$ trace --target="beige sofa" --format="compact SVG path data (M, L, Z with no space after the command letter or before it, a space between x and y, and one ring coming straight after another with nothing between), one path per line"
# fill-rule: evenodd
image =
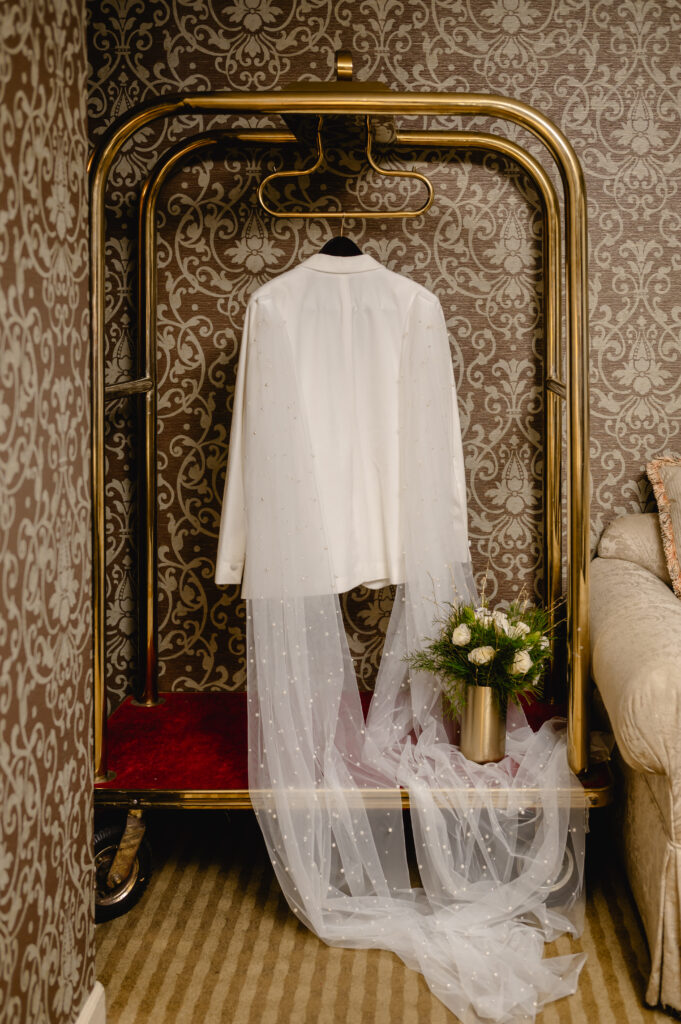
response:
M660 1004L681 1012L681 603L671 588L656 514L622 516L606 529L591 568L591 627L592 673L609 717L621 757L623 777L621 800L622 844L627 874L646 931L651 957L651 971L646 994L648 1005Z

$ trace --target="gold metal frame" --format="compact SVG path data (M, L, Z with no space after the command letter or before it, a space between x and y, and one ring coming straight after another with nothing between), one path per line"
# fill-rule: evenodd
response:
M253 808L249 790L120 790L103 788L96 790L96 807L131 807L145 809L174 809L178 808L204 810L216 809L245 810ZM556 795L559 807L583 807L585 799L587 808L606 807L612 801L612 782L608 772L607 782L584 787L583 791L576 787L558 790ZM490 801L493 806L503 807L507 805L509 790L493 789L475 789L469 794L470 806L478 806L480 800ZM366 791L362 790L363 806L385 806L385 790ZM525 807L537 806L541 797L540 791L527 788L521 791ZM447 790L433 792L435 801L445 806L451 806L451 795ZM409 808L409 792L399 789L400 804L405 809ZM461 801L461 791L457 791L457 801Z
M162 186L188 158L210 148L234 141L280 145L297 142L294 133L246 129L242 131L217 131L201 133L172 147L157 163L142 188L139 213L138 248L139 285L138 324L139 349L142 356L137 379L107 388L106 395L146 393L142 422L139 490L141 551L140 570L140 633L144 655L140 667L145 692L137 698L150 707L158 702L158 617L156 507L156 317L157 295L156 272L156 205ZM532 179L541 196L544 222L545 336L545 390L544 413L545 447L543 494L545 588L544 599L554 609L561 591L561 398L565 399L565 387L560 378L560 211L554 185L540 164L525 150L513 142L483 133L434 131L418 132L398 132L394 146L478 149L496 152L514 159Z
M568 399L567 669L569 693L568 716L568 749L571 768L581 774L588 766L587 744L589 528L587 233L585 188L581 168L571 145L559 129L539 112L516 100L493 95L444 93L396 93L341 79L319 87L260 93L204 93L164 97L139 106L109 128L90 161L92 390L93 624L96 782L106 779L104 466L104 352L105 194L109 171L120 148L136 132L153 121L189 113L286 115L355 115L389 117L398 115L487 116L510 121L530 131L544 144L555 161L563 183L566 235L567 385L559 380L559 306L556 299L548 303L545 316L554 318L554 341L547 344L546 389L554 397L547 402L547 423L555 441L551 459L552 498L546 536L549 549L560 551L560 475L555 449L560 460L560 422L557 399ZM417 145L445 144L446 137L461 136L454 144L475 145L472 134L441 132L400 132L397 141ZM108 390L110 396L128 393L152 394L153 386L149 372L154 357L145 347L143 371L137 380ZM547 216L549 248L560 246L556 202ZM510 153L513 144L495 135L493 149ZM560 587L560 572L550 581L550 591Z

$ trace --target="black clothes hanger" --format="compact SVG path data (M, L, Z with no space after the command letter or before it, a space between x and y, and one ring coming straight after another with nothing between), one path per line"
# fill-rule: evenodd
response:
M353 240L344 235L344 229L345 215L341 220L341 226L340 235L335 236L325 243L319 253L335 256L346 257L361 255L362 251Z
M325 254L344 257L362 255L362 250L358 247L354 241L346 236L340 235L333 237L328 241L324 245L320 251L321 254Z

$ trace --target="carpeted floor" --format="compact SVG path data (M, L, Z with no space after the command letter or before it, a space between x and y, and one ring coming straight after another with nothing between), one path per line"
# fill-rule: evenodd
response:
M387 952L332 949L321 943L292 916L281 896L251 812L236 812L229 817L219 812L155 813L148 818L155 863L151 884L139 904L124 917L98 927L97 975L107 991L107 1024L385 1024L455 1024L456 1020L429 991L423 979ZM576 995L548 1006L537 1018L537 1024L671 1024L669 1015L645 1008L642 1000L649 959L642 928L622 873L607 846L609 823L595 814L589 839L587 921L581 940L562 938L547 948L547 956L582 950L589 954Z

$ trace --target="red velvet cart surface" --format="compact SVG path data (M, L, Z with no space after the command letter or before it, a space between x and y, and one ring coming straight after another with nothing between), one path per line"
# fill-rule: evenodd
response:
M245 693L206 692L162 693L162 702L152 707L140 706L128 697L110 717L108 723L108 764L110 779L96 785L96 802L101 805L142 806L249 807L247 764L247 710ZM583 779L591 806L602 806L610 800L611 778L607 765L595 765ZM565 713L560 706L535 702L525 706L530 724L536 730L547 719ZM365 715L371 695L361 694Z

